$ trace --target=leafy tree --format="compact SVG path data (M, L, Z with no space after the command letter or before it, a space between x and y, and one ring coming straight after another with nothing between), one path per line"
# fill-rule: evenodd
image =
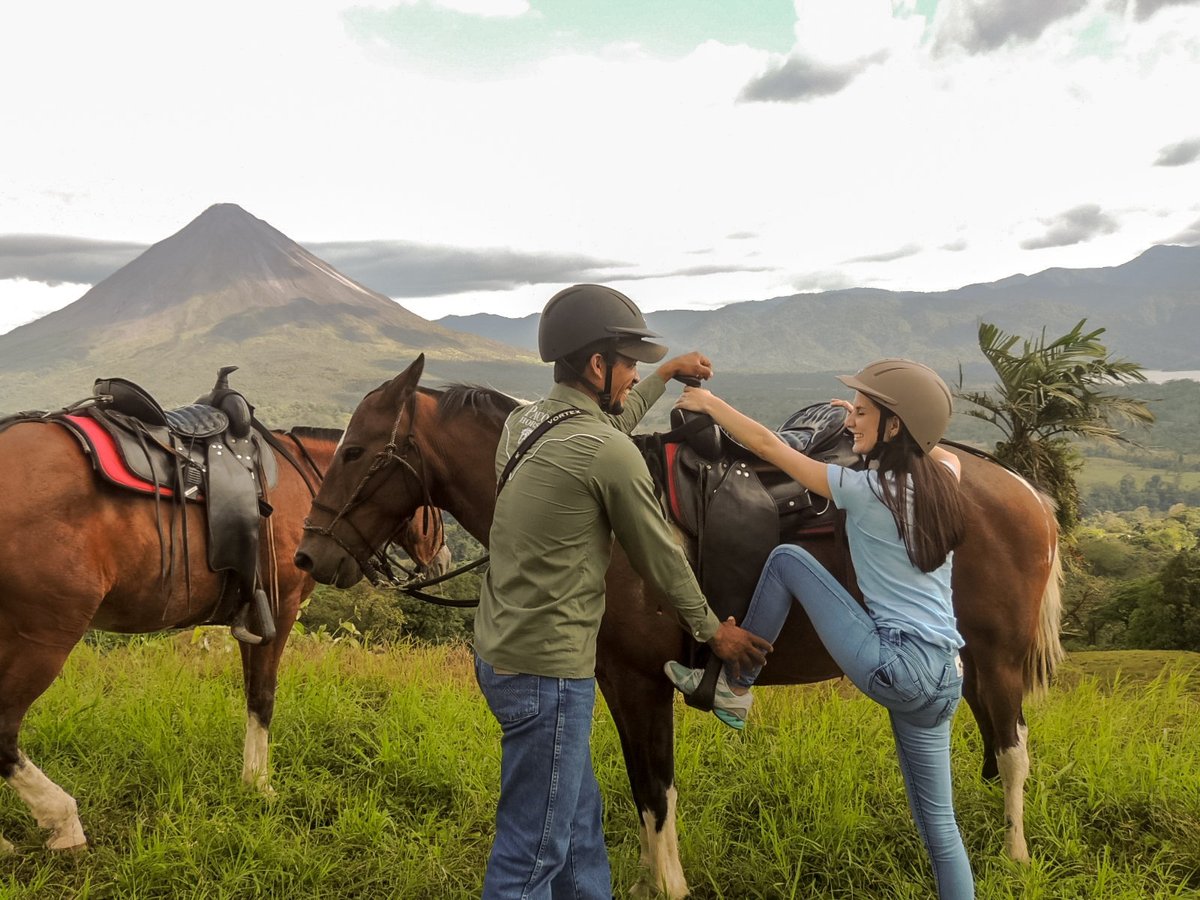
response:
M1182 550L1171 559L1157 580L1157 590L1146 591L1138 600L1137 606L1130 616L1127 640L1130 645L1149 649L1200 650L1200 554L1193 550Z
M1044 328L1039 338L1024 340L1018 353L1013 351L1022 339L984 321L979 328L979 347L999 377L992 392L962 391L960 382L959 397L979 408L966 410L968 415L995 424L1005 435L995 446L995 455L1050 494L1058 504L1058 520L1064 532L1070 532L1078 521L1079 495L1076 478L1083 461L1071 443L1073 437L1132 444L1117 425L1126 422L1150 423L1155 419L1143 401L1114 392L1114 387L1147 380L1140 364L1113 358L1099 339L1105 328L1084 332L1085 318L1071 330L1059 338L1048 340Z

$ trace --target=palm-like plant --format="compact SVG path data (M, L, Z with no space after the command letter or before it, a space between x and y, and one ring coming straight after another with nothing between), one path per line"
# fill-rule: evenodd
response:
M1059 522L1068 531L1077 521L1078 493L1075 477L1081 462L1069 439L1075 437L1136 444L1119 427L1127 423L1152 423L1155 417L1143 401L1115 394L1113 388L1147 380L1140 364L1112 357L1099 339L1105 328L1084 332L1085 318L1066 334L1048 342L1044 328L1038 339L1022 339L986 322L979 325L979 347L1000 378L991 392L957 391L959 397L979 408L966 410L966 414L995 424L1005 435L996 445L995 455L1053 495L1059 505ZM1020 353L1013 350L1021 342Z

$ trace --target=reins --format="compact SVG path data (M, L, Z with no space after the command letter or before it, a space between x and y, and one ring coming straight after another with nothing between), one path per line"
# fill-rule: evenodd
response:
M457 600L449 599L425 592L423 588L430 587L455 578L489 562L490 554L485 553L480 557L449 572L439 576L416 581L415 583L411 580L402 584L394 585L395 589L408 595L427 602L442 606L456 608L469 608L478 606L478 599L470 600Z

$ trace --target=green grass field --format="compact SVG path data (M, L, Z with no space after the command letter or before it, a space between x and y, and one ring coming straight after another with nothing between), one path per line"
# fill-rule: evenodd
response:
M0 831L17 849L0 860L0 898L455 898L477 896L490 841L499 765L498 730L473 684L468 653L462 646L381 650L296 638L285 656L273 732L274 798L263 799L240 784L243 711L237 655L222 638L200 647L183 636L111 650L78 647L63 676L30 712L21 743L34 762L77 798L92 849L82 854L52 855L40 848L43 836L11 789L0 794ZM979 781L980 739L965 706L955 719L954 770L960 822L983 898L1140 898L1200 896L1200 654L1087 653L1071 656L1048 696L1026 703L1033 759L1025 806L1031 865L1016 865L1002 857L1003 821L1000 787ZM906 807L885 714L843 684L761 689L748 731L740 735L681 704L676 711L680 841L684 867L696 898L927 898L934 885ZM593 741L598 775L607 801L606 825L618 897L634 880L639 848L617 736L602 704Z
M1155 475L1170 483L1174 483L1176 473L1170 469L1155 468L1138 466L1128 461L1104 457L1086 457L1085 463L1078 479L1079 488L1084 495L1095 485L1117 486L1125 475L1132 475L1138 487L1142 486L1147 479ZM1181 487L1186 490L1200 489L1200 471L1185 471L1178 474Z

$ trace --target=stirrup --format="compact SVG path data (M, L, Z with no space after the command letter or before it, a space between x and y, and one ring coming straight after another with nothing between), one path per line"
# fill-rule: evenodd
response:
M249 603L243 603L239 607L230 626L233 637L243 643L250 645L260 645L264 639L260 636L249 630Z
M255 589L253 598L255 613L262 631L261 635L251 631L249 626L250 604L244 603L240 605L231 624L231 633L238 641L251 645L257 645L269 643L275 638L276 631L267 596L262 589Z

